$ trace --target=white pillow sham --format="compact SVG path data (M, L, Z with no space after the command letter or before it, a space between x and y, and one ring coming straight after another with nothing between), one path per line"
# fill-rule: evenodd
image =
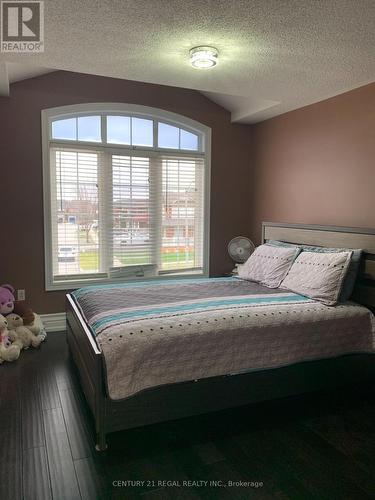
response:
M295 259L300 252L300 248L285 248L272 246L265 244L256 248L254 252L244 264L239 267L238 276L243 279L251 281L257 282L270 288L278 288L287 274Z
M322 253L302 251L298 256L281 285L281 288L290 290L294 292L308 297L321 302L327 305L336 305L339 299L343 284L351 259L352 252Z

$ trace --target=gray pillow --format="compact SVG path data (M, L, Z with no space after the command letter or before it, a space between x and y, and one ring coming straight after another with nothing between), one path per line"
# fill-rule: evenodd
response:
M262 245L257 248L243 265L238 268L238 276L243 279L256 282L271 288L278 288L288 272L296 257L300 252L300 248L279 248L275 246L267 245Z
M339 299L343 284L344 279L351 259L351 252L341 252L337 253L329 252L312 252L304 251L299 254L282 283L281 288L290 290L297 293L331 306L336 305Z
M276 240L268 240L267 244L280 247L287 247L291 248L298 247L304 251L324 253L352 252L351 260L347 271L339 298L339 302L344 302L350 299L353 291L358 274L363 250L361 249L333 248L308 245L296 245Z

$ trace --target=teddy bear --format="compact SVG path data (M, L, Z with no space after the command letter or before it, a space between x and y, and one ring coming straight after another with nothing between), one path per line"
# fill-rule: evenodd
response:
M15 290L14 289L11 285L8 284L4 284L0 286L0 314L5 315L9 314L13 312L15 299L14 294Z
M0 313L0 364L7 360L9 362L17 360L20 354L20 346L12 344L9 336L9 332L7 328L8 323L5 317Z
M14 308L13 312L20 316L23 320L23 325L30 329L32 333L36 336L41 336L43 341L46 339L47 335L45 328L42 321L40 317L37 313L33 312L31 308L27 307L25 301L15 301Z
M25 301L16 301L14 295L15 289L9 284L0 285L0 313L6 316L12 313L15 313L23 319L23 326L27 327L35 336L40 336L42 341L46 340L47 334L45 328L39 315L33 312L31 308L27 307Z
M41 335L35 336L30 329L23 324L23 319L18 315L14 313L10 313L6 318L8 324L9 332L9 336L13 343L13 344L17 345L22 349L27 349L31 346L34 347L38 347L43 340Z
M33 313L34 318L31 324L26 324L26 325L29 329L36 337L40 337L42 342L46 339L47 335L46 329L45 328L39 315L35 313Z

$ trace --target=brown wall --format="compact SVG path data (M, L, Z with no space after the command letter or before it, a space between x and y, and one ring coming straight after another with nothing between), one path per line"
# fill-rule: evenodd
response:
M10 98L0 98L0 167L2 215L2 234L0 248L0 283L10 282L17 288L25 288L28 300L34 309L42 314L64 311L64 292L44 292L43 207L42 184L41 122L41 110L52 107L89 102L117 102L134 103L156 107L182 114L212 127L212 151L210 268L212 276L230 270L232 264L227 255L226 246L229 239L236 235L249 232L248 212L243 210L244 200L250 200L248 176L250 147L249 127L230 124L230 114L196 91L65 72L57 72L16 83L11 86Z
M259 242L261 220L350 226L375 227L375 83L374 83L327 100L271 119L252 127L252 135L254 143L253 170L254 194L253 198L252 229L253 237Z

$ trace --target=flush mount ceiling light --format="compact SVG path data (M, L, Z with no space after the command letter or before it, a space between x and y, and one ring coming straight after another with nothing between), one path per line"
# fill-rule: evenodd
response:
M213 67L218 64L218 51L216 48L208 46L200 46L192 48L189 52L190 56L190 62L194 68L203 69L208 69Z

